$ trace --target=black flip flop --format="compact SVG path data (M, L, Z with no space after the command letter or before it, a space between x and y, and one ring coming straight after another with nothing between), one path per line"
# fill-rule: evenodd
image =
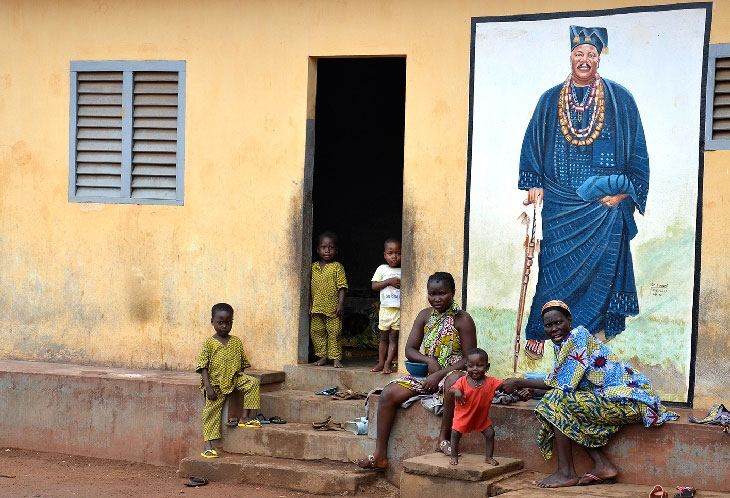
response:
M187 487L199 487L208 484L208 480L205 478L194 477L190 477L188 482L183 484Z
M269 418L268 420L263 414L259 414L254 418L262 423L260 424L267 424L272 423Z
M287 422L283 420L278 416L273 416L275 417L271 417L268 422L272 424L286 424Z
M234 417L230 418L224 425L230 427L235 427L238 425L239 419Z

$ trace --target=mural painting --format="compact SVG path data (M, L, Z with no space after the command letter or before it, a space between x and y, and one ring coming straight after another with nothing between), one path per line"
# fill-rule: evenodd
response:
M546 344L539 310L546 301L560 298L571 307L574 325L583 325L654 380L663 400L688 402L694 328L696 233L698 225L698 190L701 171L700 144L708 4L679 5L606 11L473 19L472 68L465 288L468 309L477 323L479 344L489 350L496 376L509 376L515 367L518 372L546 372L552 369L553 353L549 340ZM514 356L516 338L520 353Z

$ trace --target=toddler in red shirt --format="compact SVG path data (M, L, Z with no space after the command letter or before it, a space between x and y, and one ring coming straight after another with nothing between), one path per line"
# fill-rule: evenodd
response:
M451 436L451 465L458 465L458 447L461 436L466 433L477 431L482 433L486 442L485 462L495 466L499 464L493 457L495 432L489 417L489 412L495 392L501 385L503 381L485 375L490 366L487 353L478 347L468 352L466 368L468 373L456 381L447 394L453 397L455 402Z

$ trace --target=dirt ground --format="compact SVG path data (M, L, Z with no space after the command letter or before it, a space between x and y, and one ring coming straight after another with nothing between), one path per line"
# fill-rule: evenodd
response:
M167 498L171 497L260 498L301 498L319 496L282 489L261 486L212 482L205 486L197 488L190 488L183 486L187 479L179 478L174 467L160 467L136 463L31 451L4 447L0 451L0 497L25 498L77 497L82 498ZM357 496L365 498L397 498L398 490L383 480Z

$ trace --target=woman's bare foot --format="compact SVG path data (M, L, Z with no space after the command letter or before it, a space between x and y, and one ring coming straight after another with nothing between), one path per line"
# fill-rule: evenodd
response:
M499 464L499 462L493 458L491 457L486 457L484 462L494 466L498 466Z
M340 360L335 359L334 361L333 359L333 367L336 368L343 368L343 365Z
M369 370L371 372L380 372L383 370L384 366L383 364L379 363L376 366Z
M560 472L557 472L543 479L536 482L537 487L544 488L548 488L567 487L576 485L579 479L577 474L574 471L567 475Z
M323 357L321 358L315 362L314 363L315 366L322 366L327 364L327 358L325 357Z
M456 466L457 464L458 466L458 455L456 454L452 454L451 457L450 461L450 465Z

